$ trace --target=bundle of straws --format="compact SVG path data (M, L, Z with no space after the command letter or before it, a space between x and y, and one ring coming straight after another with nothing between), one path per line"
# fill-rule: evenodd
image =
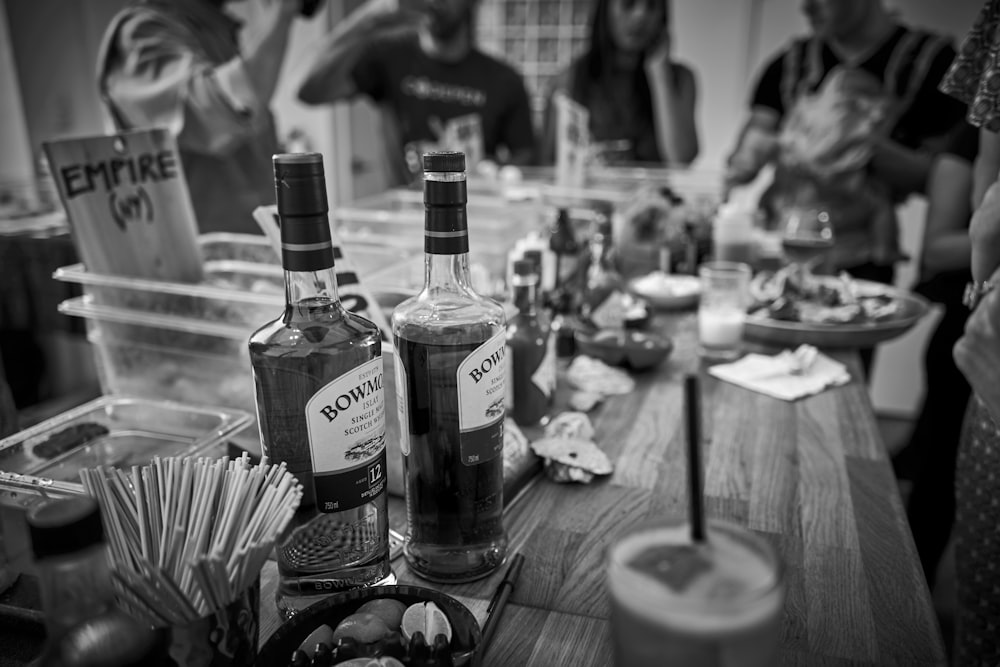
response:
M151 464L126 470L102 467L80 472L85 491L100 504L119 599L125 609L154 626L185 625L223 609L254 584L276 540L292 518L302 498L302 488L283 463L271 466L266 459L254 467L246 455L239 459L183 458L154 459Z

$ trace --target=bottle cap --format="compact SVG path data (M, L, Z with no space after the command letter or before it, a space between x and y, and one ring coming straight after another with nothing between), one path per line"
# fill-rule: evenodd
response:
M455 151L442 151L440 152L432 152L423 154L423 172L466 172L466 163L464 153Z
M329 212L322 153L286 153L272 156L277 204L282 218L304 216L324 216Z
M104 538L104 534L99 507L94 499L88 496L80 496L55 500L33 508L28 514L27 521L32 542L32 550L36 558L43 558L71 553L102 542Z
M537 265L534 261L527 257L527 253L525 253L525 259L516 260L513 265L513 274L521 276L536 275L538 271Z

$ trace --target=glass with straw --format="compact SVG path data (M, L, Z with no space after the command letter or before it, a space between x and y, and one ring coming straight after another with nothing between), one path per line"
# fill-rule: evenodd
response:
M700 460L701 418L698 376L690 375L685 379L689 492L689 518L666 518L637 525L620 536L609 550L607 574L611 603L611 622L616 667L640 667L678 664L688 667L763 667L775 664L784 592L782 569L776 553L767 540L733 523L705 519L702 490L702 468Z

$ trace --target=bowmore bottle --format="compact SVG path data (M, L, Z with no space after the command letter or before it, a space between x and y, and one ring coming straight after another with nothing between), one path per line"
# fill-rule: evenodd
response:
M438 582L463 582L485 577L502 564L508 547L503 524L503 422L505 414L505 316L501 305L473 290L469 272L469 229L466 213L467 194L464 153L442 152L423 155L425 218L425 284L421 293L397 306L391 319L396 353L396 384L406 481L405 490L408 524L404 553L411 570L421 577Z
M322 156L316 153L280 154L273 158L285 280L286 304L282 316L260 328L249 340L260 433L264 452L273 462L284 461L304 488L302 507L275 551L280 577L276 600L279 612L286 618L331 592L379 583L394 578L389 565L383 372L380 331L375 324L345 309L338 297Z

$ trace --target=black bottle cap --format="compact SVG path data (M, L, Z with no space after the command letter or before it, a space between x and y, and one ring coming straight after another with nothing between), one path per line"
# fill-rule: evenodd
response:
M104 534L99 507L94 499L88 496L80 496L54 500L34 508L28 513L27 521L32 542L32 549L36 558L43 558L71 553L102 542L104 538Z
M432 152L423 154L423 172L466 172L466 163L464 153L455 151L442 151L440 152Z
M524 258L526 259L516 260L513 265L513 274L521 276L536 275L538 272L538 265L532 260L526 257Z
M272 157L275 183L276 197L279 213L282 217L311 216L324 216L329 212L322 153L292 153L290 154L277 154Z

